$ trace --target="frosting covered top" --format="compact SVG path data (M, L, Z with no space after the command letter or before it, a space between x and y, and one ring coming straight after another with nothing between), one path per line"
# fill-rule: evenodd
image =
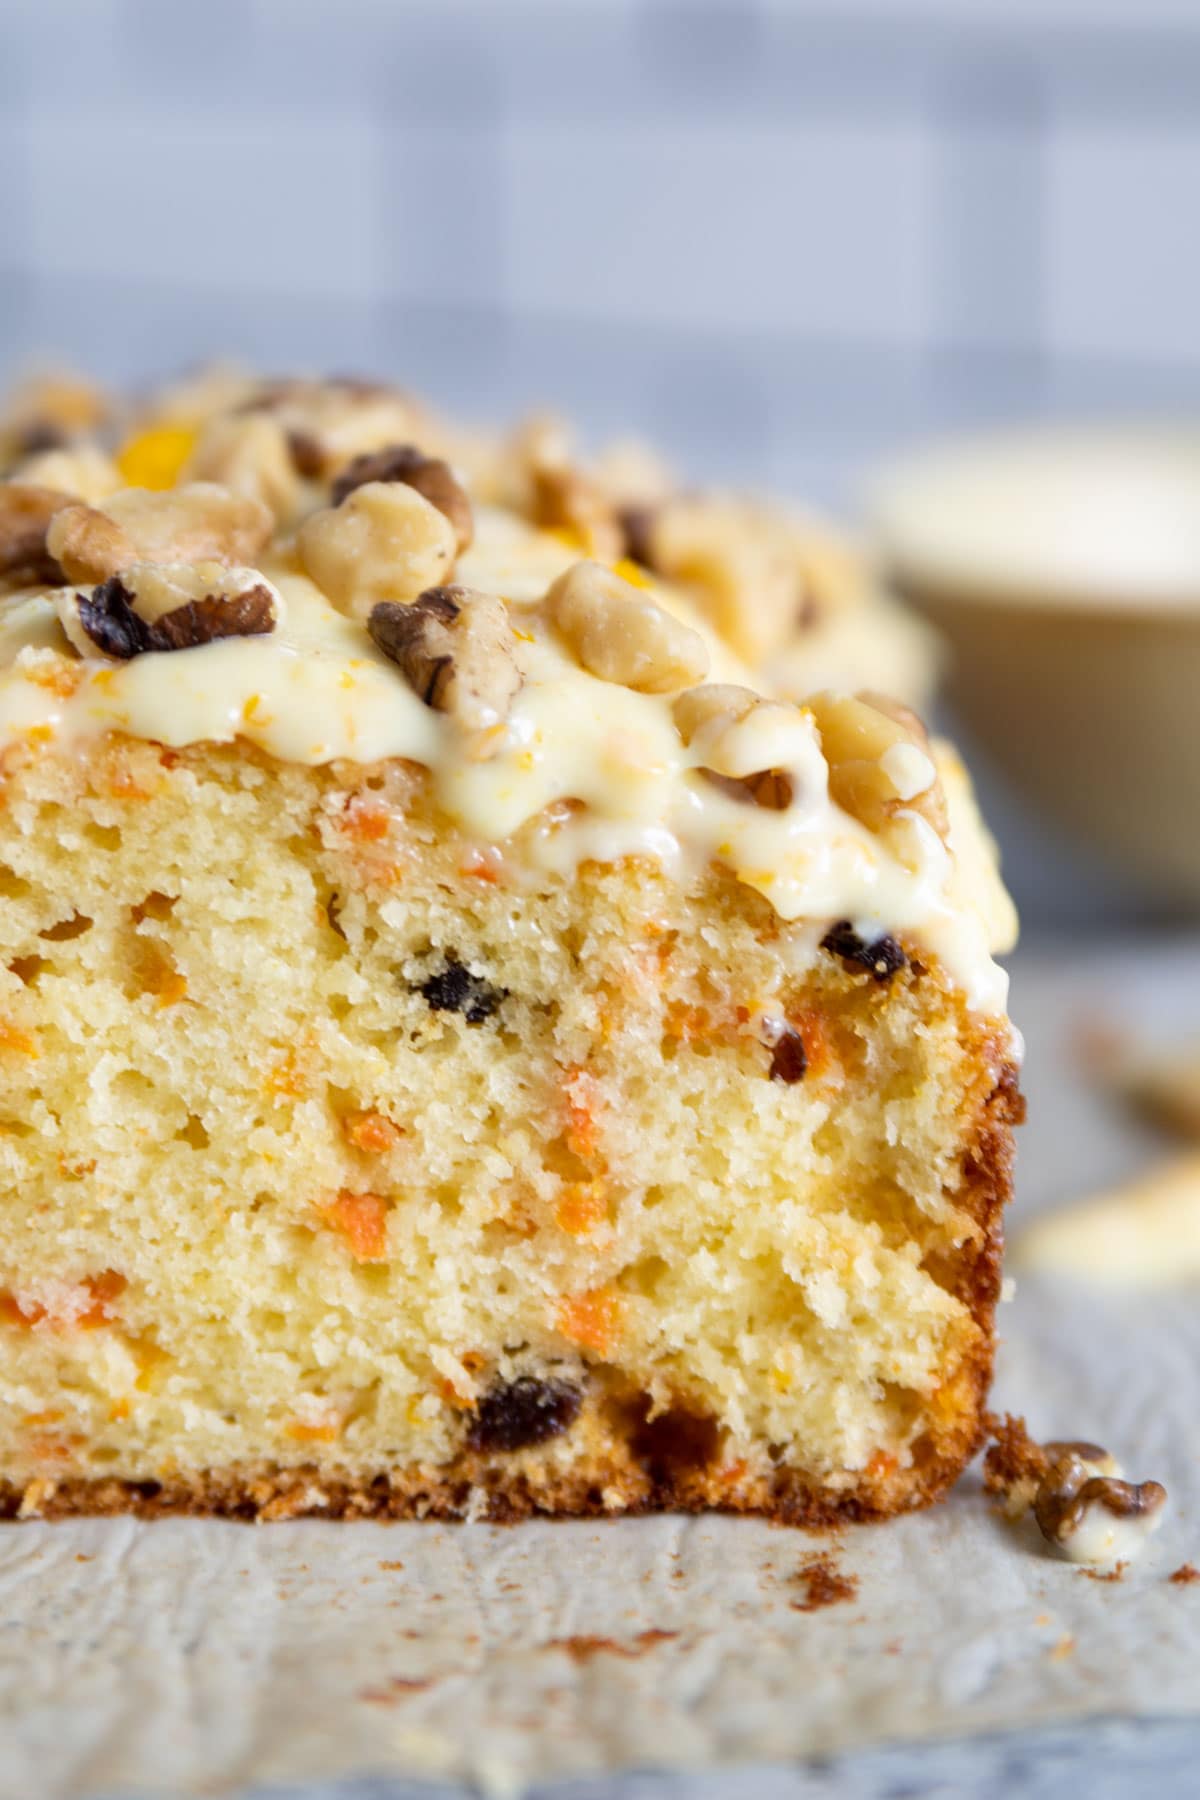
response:
M337 411L325 389L310 390L298 423L285 399L248 407L243 395L196 422L158 424L125 443L114 466L101 451L69 444L24 458L0 493L0 742L75 747L111 730L176 746L241 739L300 764L402 757L428 766L441 809L471 839L508 845L513 863L565 872L581 860L649 855L673 871L717 861L765 896L783 919L809 922L817 935L846 919L866 938L902 931L928 946L978 1010L1003 1013L1006 981L990 955L1012 941L1013 919L960 767L905 708L878 696L823 692L798 705L757 691L740 657L679 592L630 560L584 555L580 529L539 530L517 507L481 503L488 479L451 466L431 430L421 450L399 437L398 401L368 389Z

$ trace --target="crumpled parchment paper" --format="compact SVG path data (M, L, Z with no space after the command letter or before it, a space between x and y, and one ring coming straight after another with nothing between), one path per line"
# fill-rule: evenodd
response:
M973 1472L935 1512L820 1538L750 1520L673 1518L497 1527L294 1523L258 1528L204 1521L31 1523L0 1528L0 1796L57 1800L129 1789L217 1794L264 1782L397 1772L469 1779L498 1794L547 1777L603 1768L790 1759L876 1744L1106 1715L1200 1715L1200 1586L1166 1579L1184 1561L1200 1562L1200 1309L1191 1295L1103 1297L1031 1280L1004 1311L997 1405L1026 1414L1035 1433L1096 1438L1112 1447L1134 1479L1160 1478L1171 1496L1164 1526L1120 1582L1101 1582L1050 1556L1035 1533L993 1518ZM802 1560L827 1545L838 1569L859 1583L853 1599L803 1612ZM1073 990L1060 972L1032 998L1031 1064L1046 1059ZM1053 1157L1077 1167L1080 1154L1050 1135L1056 1102L1044 1091L1037 1183L1048 1192Z

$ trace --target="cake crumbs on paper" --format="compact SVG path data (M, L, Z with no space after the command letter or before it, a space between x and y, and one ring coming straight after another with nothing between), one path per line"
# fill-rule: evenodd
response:
M1057 1662L1062 1661L1074 1654L1076 1647L1076 1639L1072 1634L1067 1633L1059 1638L1049 1653L1050 1659Z
M805 1557L793 1579L801 1588L803 1598L789 1602L792 1610L805 1613L813 1612L835 1604L857 1598L858 1577L843 1575L827 1553L818 1553Z
M1189 1585L1200 1582L1200 1571L1190 1562L1185 1562L1169 1574L1167 1578L1168 1582L1175 1585Z
M380 1571L400 1571L404 1569L404 1561L396 1560L389 1561L385 1560L378 1563L378 1567Z
M383 1686L361 1690L358 1697L363 1703L382 1705L392 1705L405 1694L427 1691L433 1684L434 1677L408 1678L395 1676L388 1678Z
M586 1634L577 1634L567 1637L548 1640L543 1648L563 1650L577 1663L586 1663L598 1654L605 1653L628 1659L635 1659L660 1643L677 1639L679 1632L651 1628L638 1633L632 1642L622 1643L608 1637Z
M1124 1575L1128 1567L1128 1563L1122 1560L1117 1562L1112 1568L1107 1569L1092 1567L1081 1567L1078 1572L1084 1577L1096 1582L1109 1583L1117 1583L1123 1580Z

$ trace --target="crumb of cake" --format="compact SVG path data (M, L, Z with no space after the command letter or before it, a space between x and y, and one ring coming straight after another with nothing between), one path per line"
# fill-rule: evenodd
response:
M1126 1561L1120 1560L1112 1568L1104 1569L1089 1567L1082 1567L1079 1571L1080 1575L1091 1580L1104 1583L1118 1583L1122 1581L1129 1565Z
M802 1598L789 1602L791 1610L807 1613L819 1610L857 1597L859 1586L858 1577L843 1574L827 1554L815 1553L803 1560L794 1578L802 1593Z
M634 1660L660 1644L677 1640L680 1634L675 1631L652 1628L639 1632L631 1641L621 1642L606 1636L582 1634L548 1640L544 1648L564 1651L576 1663L585 1664L600 1654L609 1654L628 1660Z
M1167 1578L1172 1584L1181 1585L1189 1585L1200 1581L1200 1571L1191 1562L1186 1562L1173 1570Z
M394 1677L388 1677L383 1687L362 1689L357 1697L365 1704L388 1705L407 1694L424 1692L434 1685L435 1677Z

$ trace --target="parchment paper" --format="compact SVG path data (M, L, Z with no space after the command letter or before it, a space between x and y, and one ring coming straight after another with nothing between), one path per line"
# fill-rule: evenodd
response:
M56 1799L128 1789L220 1793L259 1783L381 1772L447 1775L505 1793L535 1779L600 1768L787 1759L882 1743L1105 1715L1200 1715L1200 1585L1171 1584L1168 1572L1200 1557L1200 1314L1194 1295L1107 1297L1029 1281L1006 1311L997 1404L1026 1413L1035 1432L1096 1438L1114 1448L1133 1477L1164 1480L1171 1499L1165 1526L1121 1582L1099 1582L1046 1554L1037 1538L994 1520L972 1473L936 1512L822 1539L749 1521L667 1519L501 1527L294 1523L261 1528L206 1522L87 1521L0 1527L0 1795ZM1031 958L1018 981L1036 1112L1026 1149L1034 1205L1048 1203L1141 1151L1073 1076L1062 1055L1076 1005L1092 988L1090 969ZM1126 988L1150 981L1167 1012L1200 998L1200 953L1126 967ZM855 1598L812 1613L801 1611L800 1563L823 1546L859 1586Z

